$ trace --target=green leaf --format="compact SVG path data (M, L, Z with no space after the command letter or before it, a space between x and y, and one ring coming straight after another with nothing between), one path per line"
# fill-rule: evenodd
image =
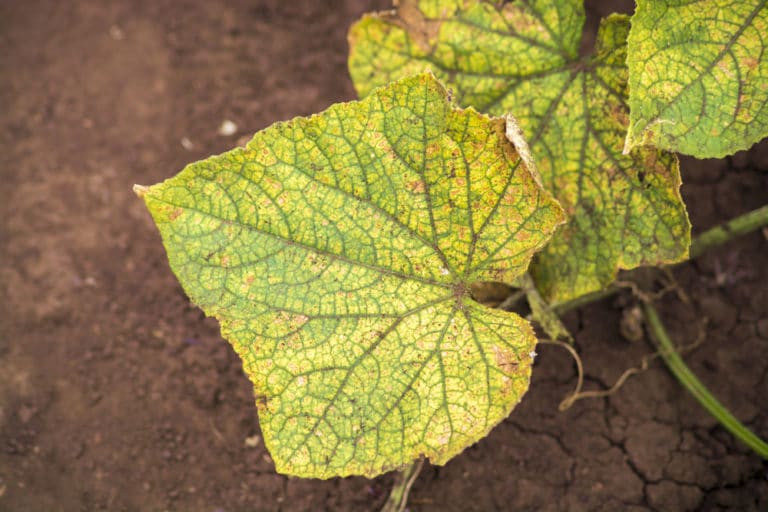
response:
M646 144L701 157L721 157L747 148L768 135L768 2L764 0L710 0L663 2L647 0L638 0L628 42L630 126L626 139L627 149Z
M147 189L139 189L162 235L172 268L192 300L221 323L222 332L243 359L245 369L254 384L265 442L280 473L319 478L353 474L372 476L400 467L423 455L440 465L479 439L508 414L527 389L536 339L529 324L518 316L482 306L469 297L469 287L475 281L510 280L525 271L534 252L544 245L563 217L559 205L542 189L505 136L505 120L455 108L434 76L426 72L377 90L363 101L335 105L319 115L276 124L256 134L247 146L188 166L176 177Z
M584 20L582 0L532 0L525 2L468 1L462 2L401 0L396 11L366 16L350 29L350 71L359 93L364 97L372 88L415 70L429 68L450 86L460 103L494 115L512 114L518 119L542 174L544 185L556 195L570 217L570 223L556 234L551 244L536 258L531 271L546 301L562 302L601 288L614 280L618 268L630 269L640 265L675 262L686 258L690 240L690 225L679 193L680 177L676 156L643 147L623 156L622 151L628 120L625 55L628 20L623 16L613 16L602 22L595 56L581 59L578 54Z

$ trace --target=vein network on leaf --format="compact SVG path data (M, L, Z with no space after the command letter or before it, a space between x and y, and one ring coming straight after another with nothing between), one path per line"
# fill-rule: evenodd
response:
M690 225L679 193L680 175L675 155L644 147L622 154L629 118L627 99L626 39L629 29L628 16L613 15L602 21L593 57L578 56L585 15L582 0L533 0L526 2L423 0L401 0L394 11L365 15L350 31L350 71L357 90L363 97L380 84L428 67L454 91L458 102L496 116L510 113L517 118L539 168L544 186L558 198L571 220L533 261L532 274L545 299L554 304L600 289L614 280L617 269L629 269L642 265L675 262L686 258L690 239Z
M482 437L511 411L528 386L535 336L528 322L514 314L485 307L470 299L470 284L477 281L510 281L525 271L534 254L544 246L564 216L558 203L540 186L535 175L506 136L507 120L452 106L443 87L431 73L419 73L373 91L361 101L338 104L317 115L276 124L256 134L246 146L190 165L174 178L140 191L159 229L173 269L191 299L221 323L222 332L238 352L255 389L264 439L279 472L317 478L357 474L373 476L409 463L423 455L440 465Z
M768 2L764 0L703 0L674 3L638 0L629 37L628 59L631 109L629 128L626 138L626 150L646 144L699 157L722 157L748 148L768 135L768 59L766 44L768 29Z

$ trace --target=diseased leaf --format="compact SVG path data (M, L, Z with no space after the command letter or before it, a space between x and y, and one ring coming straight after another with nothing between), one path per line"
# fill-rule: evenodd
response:
M626 139L627 149L646 144L699 157L721 157L747 148L768 135L768 2L764 0L722 0L666 1L638 0L628 42L630 126Z
M559 303L602 288L614 280L617 268L629 269L640 265L672 262L686 259L691 230L679 192L680 178L676 156L643 147L623 156L622 151L628 120L626 101L626 36L629 28L626 16L612 16L602 23L594 57L580 59L578 52L584 20L583 0L533 0L522 2L400 0L397 11L366 16L350 29L350 71L360 95L405 73L430 67L453 91L459 102L494 115L513 114L519 121L539 167L545 185L561 201L571 221L555 235L551 244L537 256L531 271L546 300Z
M511 411L528 386L535 337L528 323L516 315L484 307L468 296L472 282L511 279L525 271L534 252L544 245L563 216L560 206L541 188L505 136L505 121L453 107L434 76L426 72L377 90L363 101L335 105L319 115L278 123L257 134L247 146L188 166L178 176L140 192L159 228L174 272L194 302L220 321L223 335L234 345L255 388L262 432L279 472L319 478L353 474L372 476L408 463L423 454L440 465L482 437Z

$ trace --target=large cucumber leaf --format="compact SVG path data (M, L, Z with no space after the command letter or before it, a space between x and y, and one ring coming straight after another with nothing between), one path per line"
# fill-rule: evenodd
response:
M372 476L400 467L423 455L440 465L482 437L511 411L528 387L535 336L529 324L517 315L484 307L470 298L471 283L492 280L509 281L526 271L533 254L547 242L564 214L506 137L506 121L453 107L434 75L425 72L374 91L363 101L335 105L319 115L276 124L256 134L247 146L190 165L177 176L151 188L137 187L161 233L172 268L192 300L221 323L223 335L235 346L254 385L264 439L279 472L317 478L354 474Z
M628 123L626 47L628 17L613 15L601 24L595 56L581 59L578 53L584 20L583 0L535 0L511 2L432 0L401 0L394 11L364 16L350 31L350 71L360 96L365 96L375 87L406 74L428 68L448 84L460 103L494 115L513 114L519 121L542 175L544 184L560 201L570 218L569 224L555 235L551 244L537 256L531 271L546 300L559 303L599 289L614 280L617 269L679 261L687 258L691 230L679 192L680 178L676 156L650 148L639 148L626 155L622 153Z
M699 157L722 157L747 148L768 135L768 0L715 0L673 1L638 0L628 43L630 125L626 140L627 149L646 144Z

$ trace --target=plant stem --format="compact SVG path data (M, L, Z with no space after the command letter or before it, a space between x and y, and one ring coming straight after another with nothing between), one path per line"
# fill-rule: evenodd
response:
M695 238L692 242L690 250L690 259L696 258L712 248L722 245L738 237L764 227L768 226L768 204L735 218L725 223L706 231ZM557 314L562 314L568 311L614 295L619 292L622 288L613 284L602 290L580 296L572 300L551 306Z
M411 488L422 468L424 463L424 458L422 457L403 470L398 472L395 483L391 491L388 499L381 510L381 512L403 512L406 508L408 496Z
M691 245L690 252L690 258L696 258L710 248L716 246L721 245L737 237L768 225L768 204L762 207L737 217L721 225L708 230L698 236Z
M650 302L645 302L643 306L645 317L650 330L660 346L660 354L672 373L678 380L699 402L705 408L731 433L764 459L768 459L768 444L757 436L730 413L707 389L690 370L676 350L655 308Z
M529 305L531 309L531 317L538 323L552 340L565 339L572 343L574 339L562 322L557 312L552 308L548 304L539 293L537 288L530 273L526 272L518 278L515 284L521 287L527 297Z

